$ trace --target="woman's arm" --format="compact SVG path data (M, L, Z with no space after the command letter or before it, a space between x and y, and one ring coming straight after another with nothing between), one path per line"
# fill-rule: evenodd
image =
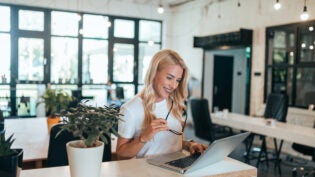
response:
M166 120L160 118L152 121L149 126L143 131L142 132L139 137L131 138L133 139L128 139L120 137L118 138L116 150L117 156L123 158L130 158L135 157L147 141L149 141L153 138L155 134L161 131L165 131L169 129L168 128L166 124Z
M118 139L117 143L116 152L119 160L120 159L127 159L135 157L137 154L139 152L146 142L143 140L141 136L138 138L132 139L128 139L120 137Z

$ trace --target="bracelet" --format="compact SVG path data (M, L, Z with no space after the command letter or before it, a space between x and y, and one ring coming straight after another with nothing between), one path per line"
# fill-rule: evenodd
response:
M139 137L139 142L144 144L145 143L148 141L142 141L141 134Z

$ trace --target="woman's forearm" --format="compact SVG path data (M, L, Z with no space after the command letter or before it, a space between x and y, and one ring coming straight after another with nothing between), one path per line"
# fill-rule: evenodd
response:
M116 151L118 157L123 158L131 158L135 157L144 145L147 142L145 142L140 138L142 137L137 137L137 138L129 140L129 141L122 143L119 142L119 138L118 141Z

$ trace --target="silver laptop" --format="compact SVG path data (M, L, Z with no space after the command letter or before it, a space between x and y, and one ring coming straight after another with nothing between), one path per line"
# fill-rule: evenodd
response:
M210 144L210 145L204 153L200 154L195 154L191 155L180 152L171 153L157 156L147 159L147 163L154 165L171 170L181 173L186 173L191 172L196 170L213 164L222 160L232 152L251 132L246 132L235 135L217 140Z

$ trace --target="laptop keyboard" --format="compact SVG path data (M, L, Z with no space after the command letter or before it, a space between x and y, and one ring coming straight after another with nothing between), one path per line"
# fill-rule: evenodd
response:
M184 157L179 159L168 162L166 164L177 167L181 168L185 168L191 165L201 154L202 153L195 153L189 156Z

